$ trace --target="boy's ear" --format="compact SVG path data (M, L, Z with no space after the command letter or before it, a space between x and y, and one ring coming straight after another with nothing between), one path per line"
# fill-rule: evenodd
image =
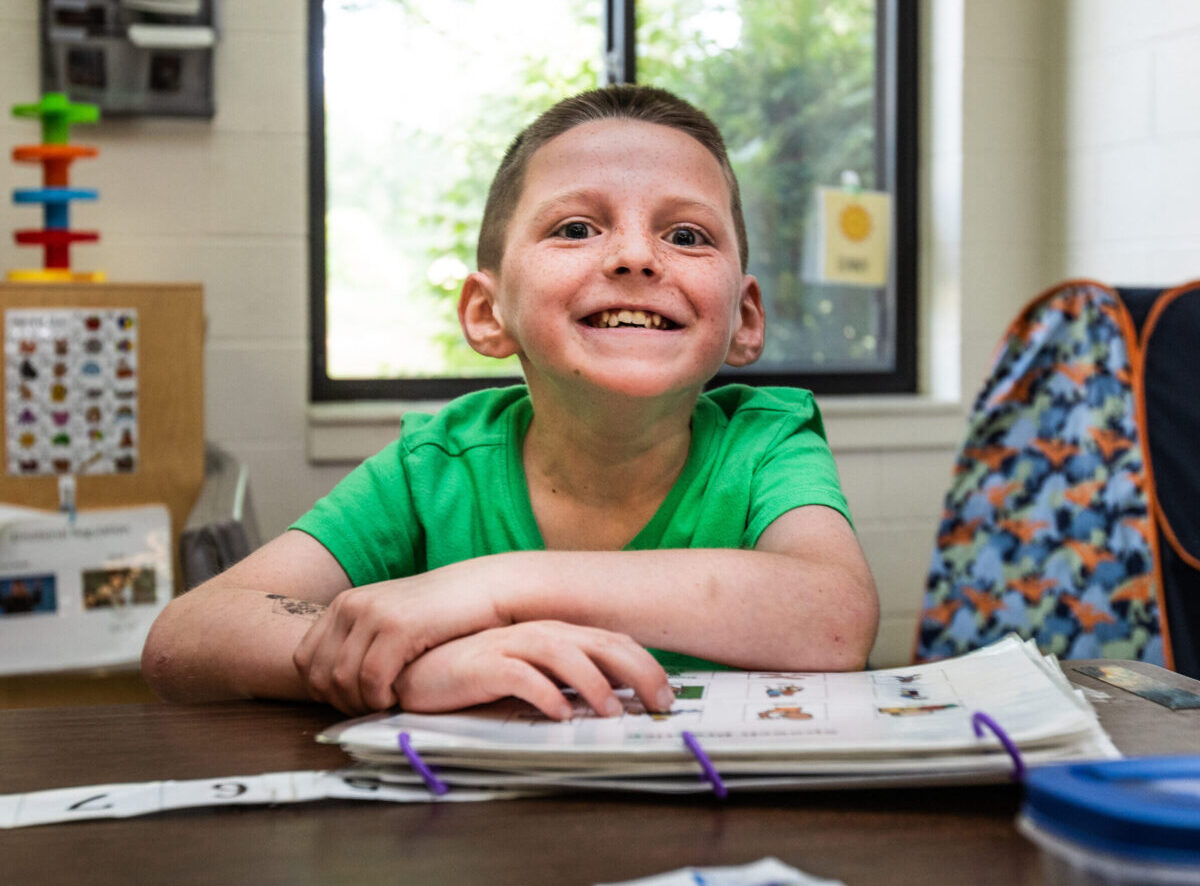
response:
M491 273L478 271L468 275L462 287L458 307L460 325L467 341L475 351L485 356L501 358L517 353L516 342L506 331L496 298L496 279Z
M749 365L758 359L763 350L765 338L765 316L759 287L756 278L747 274L743 279L741 293L739 298L737 323L726 358L726 364L736 367Z

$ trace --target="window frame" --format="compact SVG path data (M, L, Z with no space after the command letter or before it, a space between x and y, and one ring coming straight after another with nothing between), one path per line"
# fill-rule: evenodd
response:
M893 196L893 260L895 369L881 371L843 372L757 372L743 369L732 375L719 374L711 384L738 383L809 388L817 394L915 394L917 381L918 129L918 4L901 0L876 0L876 43L895 64L876 66L876 131L886 135L876 140L877 168L887 170ZM330 378L327 365L326 168L324 94L324 0L308 0L309 264L309 402L316 403L359 401L443 401L478 389L521 382L519 376L398 378ZM636 82L634 0L607 0L604 19L604 67L608 82Z

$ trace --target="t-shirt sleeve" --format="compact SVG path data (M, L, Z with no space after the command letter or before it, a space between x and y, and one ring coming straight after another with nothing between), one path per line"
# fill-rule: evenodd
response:
M744 545L751 549L767 527L786 512L798 507L817 505L831 508L842 514L852 527L848 504L841 488L834 459L826 438L819 410L811 395L807 395L787 420L781 421L779 434L764 454L755 471Z
M354 586L415 574L424 567L418 563L421 531L414 511L400 442L396 441L361 464L290 527L309 534L326 547L340 564Z

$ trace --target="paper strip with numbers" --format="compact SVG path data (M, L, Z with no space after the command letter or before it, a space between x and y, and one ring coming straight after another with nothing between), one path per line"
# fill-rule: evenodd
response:
M523 795L512 791L455 790L452 795L436 796L423 786L409 786L386 783L350 769L334 771L299 771L195 780L175 780L83 786L0 796L0 829L95 819L132 817L176 809L236 805L269 805L331 799L352 799L391 802L465 802L513 797Z

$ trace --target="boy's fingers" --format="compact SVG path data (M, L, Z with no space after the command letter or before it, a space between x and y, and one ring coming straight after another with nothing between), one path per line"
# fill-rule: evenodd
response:
M311 625L293 652L293 664L302 675L306 675L311 666L314 652L320 638L323 634L326 627L323 623L323 618L319 618L316 622Z
M346 630L334 620L317 635L314 648L307 657L307 667L300 670L310 691L315 697L336 707L344 712L355 713L366 710L359 688L359 676L362 660L371 638L363 628Z
M600 635L588 652L604 672L611 684L629 686L648 710L669 711L675 697L662 667L647 650L627 636L601 630Z
M327 691L329 687L323 679L316 679L314 675L314 666L320 645L328 627L319 620L307 632L293 653L293 663L301 677L306 689L315 700L323 702L328 700Z
M601 666L586 650L587 638L559 638L555 637L537 644L521 653L521 657L555 676L561 683L571 687L600 716L615 716L621 713L623 708Z
M629 637L602 629L547 621L521 625L520 646L515 646L510 653L547 670L565 684L572 687L600 715L613 717L624 709L611 687L615 683L631 686L649 710L669 710L674 697L662 668L648 652Z
M513 696L531 704L552 720L567 720L573 716L573 708L556 684L529 661L513 658L505 658L489 673L488 692L495 697Z
M668 710L674 698L662 669L649 653L628 637L601 629L541 620L484 631L432 649L398 672L391 687L407 709L429 712L455 709L509 696L524 699L551 718L560 720L572 717L572 707L555 681L570 687L596 712L610 717L624 710L612 687L613 682L631 686L649 710ZM384 653L384 644L369 650L367 658Z
M398 702L395 685L407 662L404 656L402 640L388 633L381 632L376 634L361 657L358 675L359 694L365 707L370 710L386 710Z
M369 709L361 691L361 677L363 660L374 639L361 630L353 630L342 639L341 643L330 650L329 667L329 679L335 703L344 710L359 712Z

